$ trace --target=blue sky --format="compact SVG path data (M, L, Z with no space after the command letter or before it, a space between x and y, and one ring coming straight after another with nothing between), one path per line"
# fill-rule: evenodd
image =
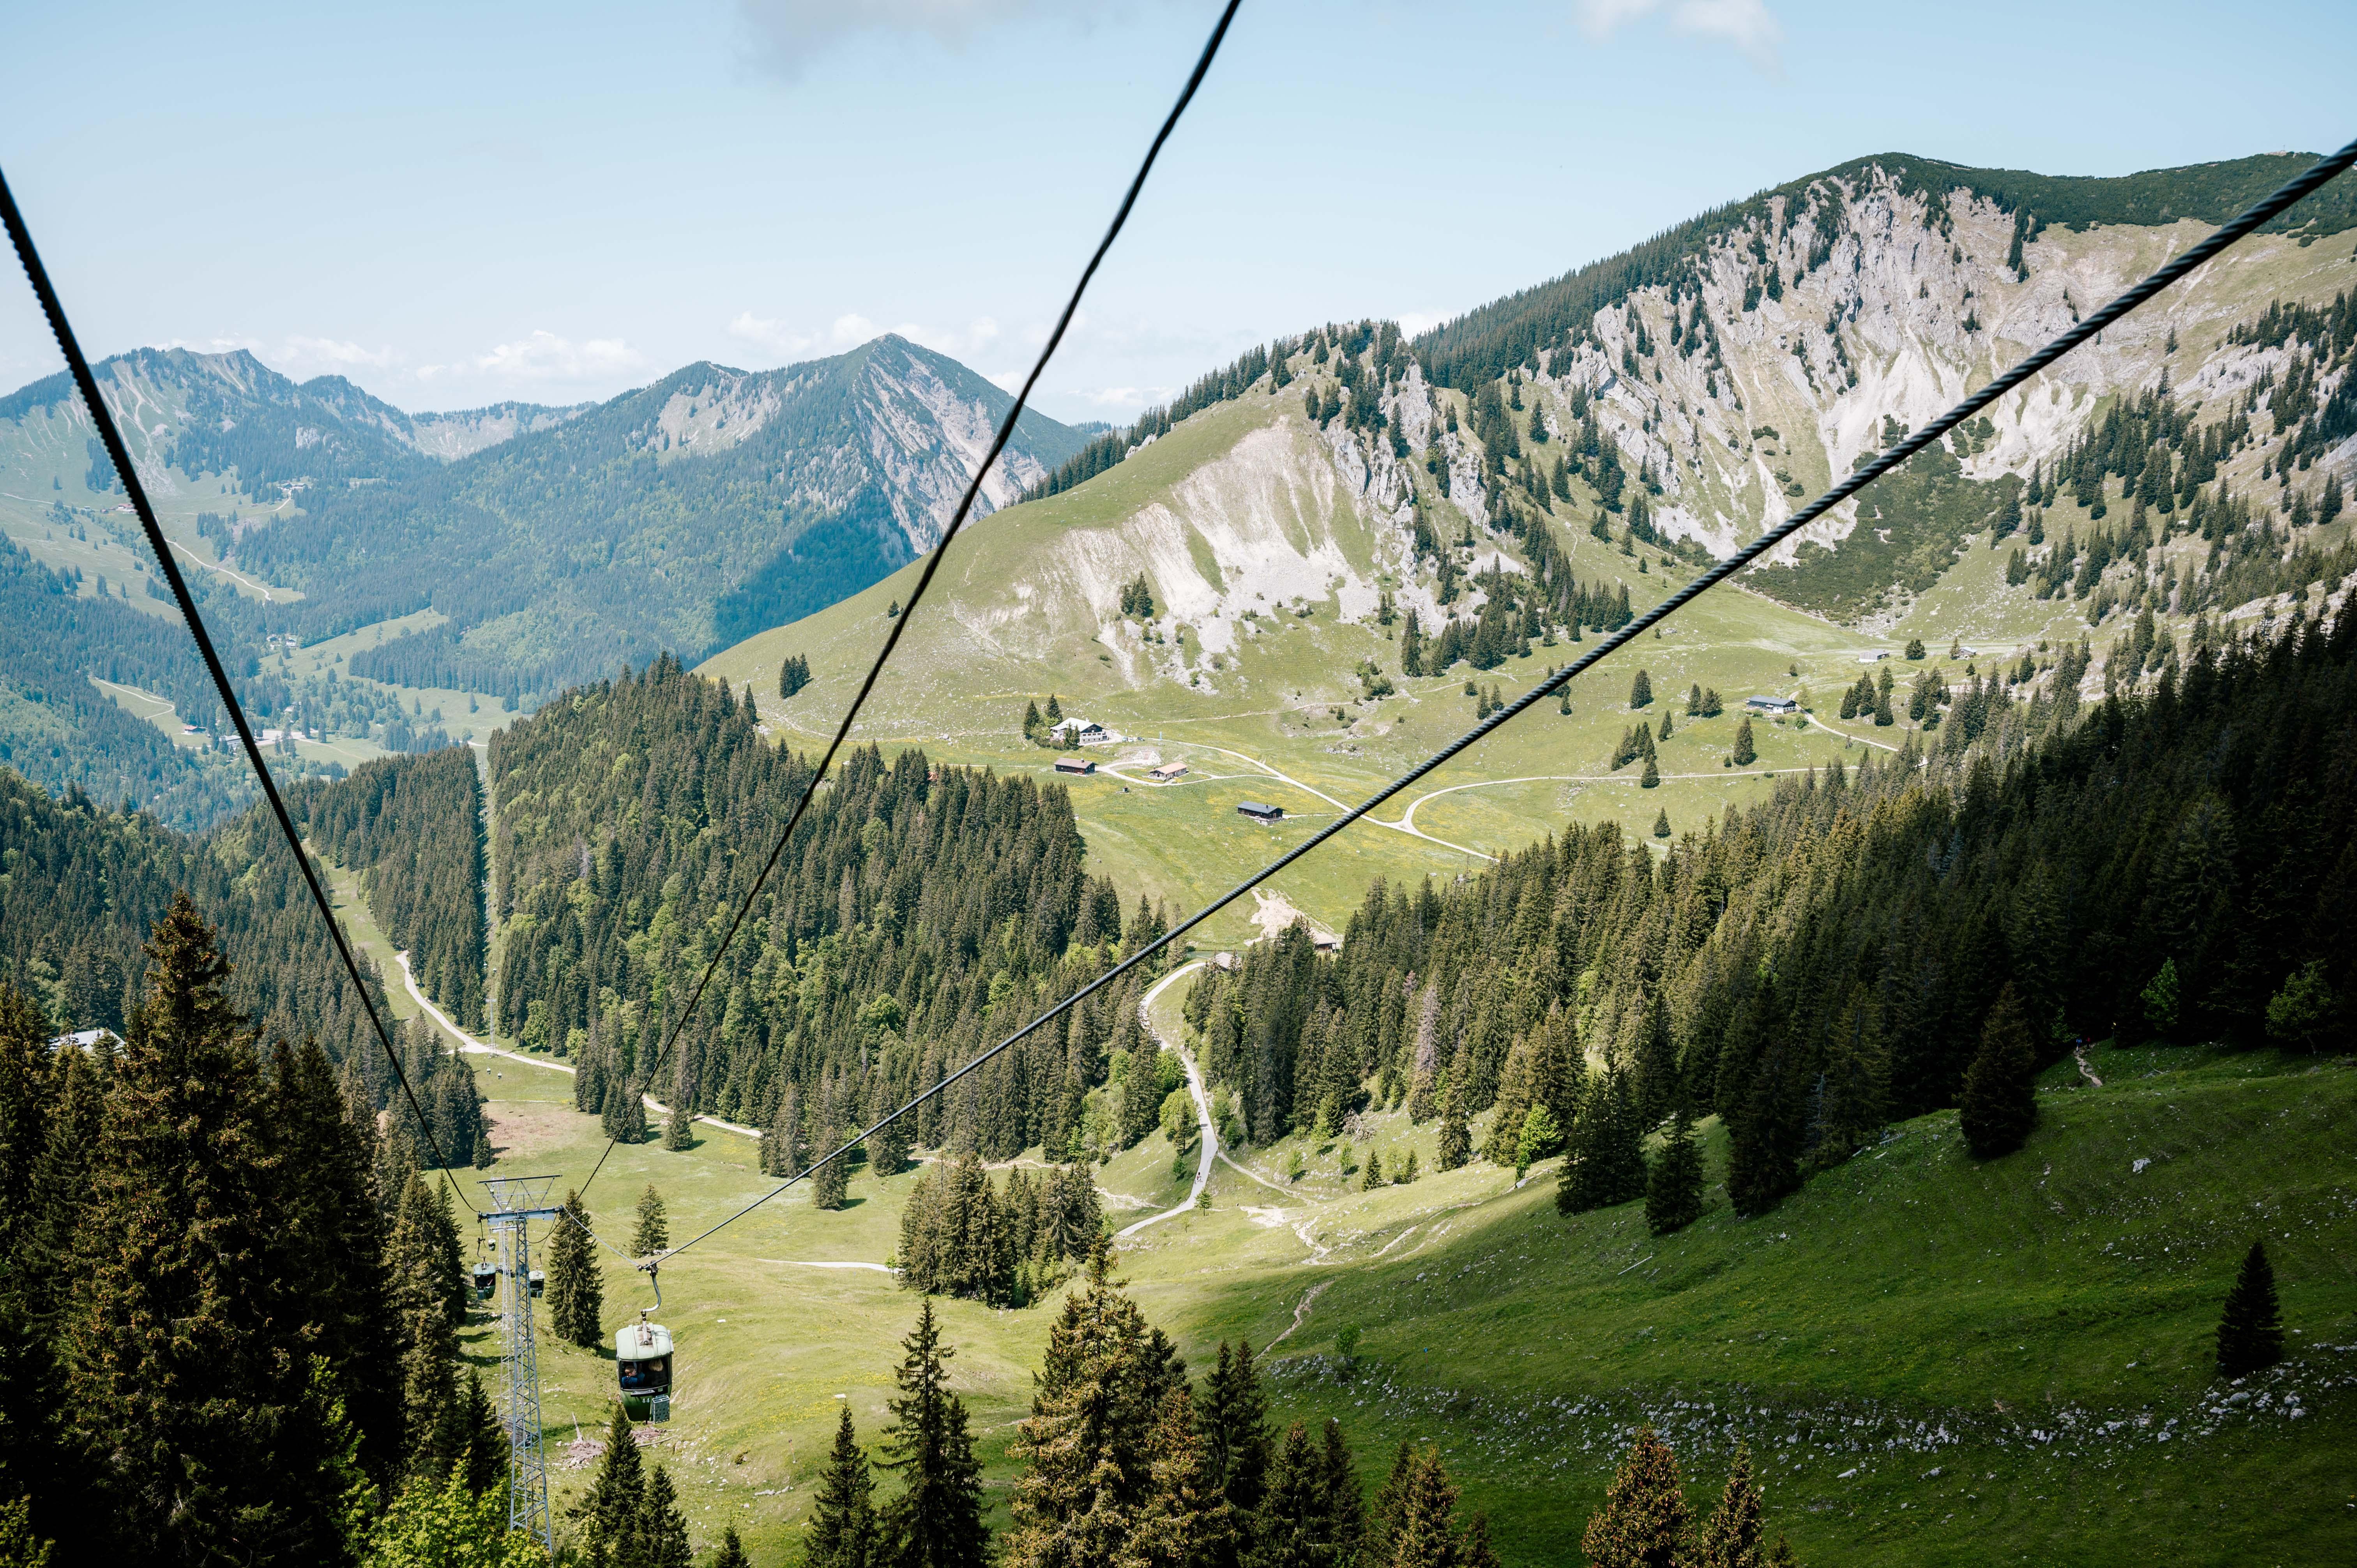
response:
M1009 384L1019 375L1215 14L1206 0L689 0L668 6L419 4L371 17L315 5L82 4L10 17L0 59L0 157L91 352L153 344L247 348L297 378L335 371L410 410L607 396L700 358L761 368L825 354L897 328ZM1769 0L1584 0L1477 5L1252 0L1045 384L1041 405L1057 417L1123 419L1254 342L1323 321L1375 314L1422 325L1612 252L1717 202L1871 151L2058 173L2113 173L2281 149L2326 150L2356 134L2357 5L1875 5ZM58 367L27 290L0 280L0 388Z

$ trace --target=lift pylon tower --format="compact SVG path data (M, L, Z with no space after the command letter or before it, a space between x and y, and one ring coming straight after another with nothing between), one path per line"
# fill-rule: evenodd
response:
M479 1184L487 1189L490 1208L480 1214L494 1240L503 1287L504 1386L500 1412L510 1445L509 1487L510 1528L529 1532L554 1552L533 1328L533 1295L528 1222L562 1217L564 1209L547 1205L546 1197L556 1177L549 1176L488 1179Z

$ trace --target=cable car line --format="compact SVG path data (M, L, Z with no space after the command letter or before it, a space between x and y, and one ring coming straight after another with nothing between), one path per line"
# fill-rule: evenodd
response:
M2357 163L2356 140L2291 180L2007 371L1772 529L1720 562L1577 659L1286 853L1177 924L1158 939L1070 995L964 1066L705 1231L640 1264L645 1269L681 1253L761 1206L976 1069L1150 958L1164 947L1528 710L1566 688L1571 680L1763 555L2116 321Z
M236 730L253 771L371 1024L452 1195L464 1211L474 1211L458 1192L447 1158L424 1112L360 972L342 928L335 917L235 693L165 536L109 406L105 403L4 175L0 172L0 214L98 433L131 500L147 541Z
M651 1085L669 1052L691 1020L710 981L776 867L794 829L803 818L820 782L824 779L951 546L969 517L985 479L1008 443L1037 383L1060 346L1089 285L1124 227L1159 155L1206 77L1242 1L1227 1L1189 78L1150 144L1109 225L1082 273L1030 371L1019 388L941 539L930 553L907 604L893 622L869 670L791 812L768 857L694 987L672 1030L650 1063L645 1082ZM586 1194L619 1140L611 1137L579 1191Z

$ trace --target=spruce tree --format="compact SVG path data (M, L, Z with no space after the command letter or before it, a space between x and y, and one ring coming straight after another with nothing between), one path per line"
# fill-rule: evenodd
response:
M1656 1236L1673 1233L1701 1217L1705 1188L1702 1146L1683 1107L1679 1109L1662 1150L1651 1165L1646 1195L1646 1218L1649 1229Z
M1442 1094L1436 1163L1442 1171L1455 1170L1464 1165L1471 1154L1471 1140L1454 1073L1447 1078Z
M687 1095L675 1091L672 1102L666 1112L662 1145L668 1152L680 1152L689 1149L694 1144L693 1131L694 1113L689 1107Z
M1653 837L1667 840L1672 836L1672 827L1664 807L1658 814L1652 829Z
M1676 1461L1652 1426L1646 1424L1638 1430L1630 1454L1609 1485L1604 1507L1589 1518L1580 1542L1594 1568L1674 1568L1686 1550L1691 1530L1691 1517Z
M642 1259L662 1251L669 1246L666 1204L656 1188L651 1182L645 1188L637 1206L635 1223L630 1245L633 1255Z
M588 1562L641 1568L647 1562L646 1512L647 1479L632 1424L620 1401L612 1402L603 1447L591 1484L568 1506L567 1513L578 1524Z
M1272 1448L1266 1416L1267 1402L1249 1344L1240 1340L1232 1353L1225 1340L1220 1343L1214 1369L1206 1383L1199 1421L1207 1474L1223 1498L1236 1528L1231 1530L1211 1562L1231 1566L1251 1547L1250 1528L1267 1493Z
M1680 1562L1683 1568L1763 1568L1761 1495L1752 1478L1752 1464L1748 1445L1739 1443L1732 1460L1720 1499L1697 1533L1692 1554Z
M1749 717L1748 714L1739 723L1730 756L1733 766L1747 767L1756 760L1757 755Z
M941 1342L938 1323L928 1297L911 1334L902 1341L906 1354L895 1376L900 1393L887 1402L893 1418L885 1441L885 1466L901 1474L905 1489L886 1507L881 1517L882 1563L892 1568L982 1568L988 1559L988 1535L982 1520L981 1461L974 1455L963 1402L948 1389L945 1366L955 1351Z
M837 1434L821 1479L805 1540L804 1568L878 1568L880 1541L878 1522L873 1501L874 1485L870 1464L856 1442L852 1415L847 1405L839 1412Z
M422 1174L412 1174L388 1247L393 1303L398 1319L403 1440L431 1476L444 1474L455 1455L433 1444L455 1391L458 1345L445 1284L440 1203Z
M736 1525L732 1522L724 1527L720 1543L709 1568L752 1568L751 1560L745 1551Z
M694 1568L686 1522L677 1501L676 1490L662 1465L655 1465L645 1490L640 1532L644 1550L634 1568Z
M1254 1543L1244 1560L1249 1568L1330 1568L1342 1560L1342 1550L1332 1535L1332 1523L1328 1509L1328 1484L1323 1455L1313 1446L1303 1423L1296 1423L1287 1429L1271 1469L1268 1488L1252 1530Z
M1641 709L1651 704L1652 698L1649 672L1641 668L1633 677L1629 702L1630 708L1633 711Z
M589 1231L590 1217L577 1192L568 1192L564 1206L566 1217L552 1227L548 1235L546 1294L553 1332L561 1339L584 1348L597 1349L602 1343L602 1280Z
M2241 1265L2235 1283L2227 1295L2217 1334L2217 1364L2220 1376L2235 1380L2276 1364L2283 1359L2283 1335L2273 1273L2263 1241L2255 1241Z
M230 968L210 929L184 893L175 898L146 947L149 991L132 1019L105 1098L78 1230L80 1268L61 1326L70 1442L102 1460L86 1476L91 1497L79 1525L91 1561L167 1563L231 1559L257 1563L331 1562L345 1555L348 1430L330 1385L315 1385L301 1332L311 1307L288 1289L275 1141L268 1126L253 1036L225 994Z
M1979 1047L1964 1077L1960 1105L1960 1122L1966 1144L1975 1156L1986 1159L2014 1152L2022 1146L2039 1119L2034 1086L2037 1060L2029 1025L2013 983L2007 983L1985 1021Z
M837 1155L819 1166L812 1177L813 1208L828 1211L840 1210L846 1205L849 1155L845 1153ZM833 1152L840 1142L839 1133L830 1126L821 1133L817 1153L821 1155Z
M1366 1530L1365 1506L1355 1464L1339 1421L1330 1417L1325 1422L1321 1453L1322 1511L1336 1568L1346 1568L1356 1560Z

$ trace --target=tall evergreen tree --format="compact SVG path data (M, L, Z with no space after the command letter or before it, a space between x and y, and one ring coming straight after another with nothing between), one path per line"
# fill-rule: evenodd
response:
M331 1385L314 1382L300 1336L310 1304L291 1295L284 1268L283 1192L253 1034L224 993L230 972L213 932L184 893L176 897L147 944L149 992L134 1016L105 1100L80 1230L81 1262L64 1323L69 1439L81 1453L93 1504L77 1521L91 1556L145 1563L333 1563L347 1556L350 1433Z
M1996 1157L2020 1149L2039 1120L2034 1084L2038 1065L2029 1028L2015 987L2009 983L2001 990L1984 1024L1980 1045L1964 1079L1959 1113L1964 1137L1972 1153L1980 1159Z
M578 1524L587 1562L595 1568L649 1568L645 1517L647 1477L630 1420L619 1400L611 1403L603 1448L590 1485L568 1506L568 1514Z
M885 1440L885 1466L901 1474L905 1489L882 1510L882 1563L891 1568L980 1568L988 1559L988 1533L982 1520L981 1461L974 1455L963 1402L947 1387L946 1365L955 1350L941 1342L938 1322L928 1299L910 1335L903 1340L905 1357L895 1376L900 1393L887 1402L893 1417Z
M1458 1083L1453 1073L1448 1077L1442 1092L1436 1163L1442 1171L1456 1170L1466 1163L1471 1154L1471 1140Z
M1111 1568L1149 1512L1158 1517L1157 1535L1167 1538L1178 1525L1168 1513L1185 1499L1197 1516L1185 1529L1199 1554L1216 1549L1229 1526L1225 1500L1215 1477L1184 1480L1193 1432L1170 1430L1170 1420L1186 1405L1184 1367L1161 1332L1152 1327L1111 1276L1111 1245L1101 1239L1091 1251L1084 1287L1067 1294L1051 1333L1028 1416L1009 1452L1028 1466L1016 1483L1003 1561L1011 1565ZM1191 1500L1177 1497L1174 1487L1192 1494Z
M1677 1112L1661 1151L1651 1165L1646 1193L1646 1217L1649 1229L1656 1236L1673 1233L1701 1217L1705 1189L1703 1155L1700 1143L1684 1109Z
M725 1526L719 1546L710 1564L710 1568L752 1568L751 1560L746 1552L735 1524L732 1522Z
M1209 1475L1226 1502L1234 1525L1220 1551L1210 1561L1222 1568L1229 1568L1252 1548L1252 1528L1267 1491L1272 1444L1267 1425L1267 1402L1249 1343L1239 1340L1232 1353L1226 1341L1220 1342L1215 1365L1207 1381L1199 1419Z
M1748 767L1757 759L1757 753L1749 716L1748 714L1740 720L1730 755L1731 763L1737 767Z
M2237 1380L2282 1361L2283 1336L2273 1272L2262 1240L2255 1242L2241 1264L2236 1282L2226 1298L2217 1334L2217 1366L2221 1376Z
M643 1259L662 1251L669 1246L666 1204L656 1188L651 1182L644 1189L637 1206L634 1227L630 1246L634 1256Z
M548 1236L546 1295L548 1299L552 1331L561 1339L584 1348L597 1348L602 1343L602 1280L590 1231L590 1217L577 1192L568 1191L564 1206L566 1217L553 1227Z
M1604 1507L1589 1518L1580 1543L1595 1568L1674 1568L1686 1550L1691 1531L1691 1516L1675 1458L1650 1424L1638 1430L1629 1455L1609 1487Z
M852 1416L847 1405L840 1411L836 1436L821 1480L805 1539L804 1568L876 1568L880 1560L879 1525L873 1500L874 1483L869 1461L857 1444Z
M652 1469L645 1491L639 1533L642 1543L642 1568L694 1568L687 1525L678 1503L675 1488L664 1467L658 1463Z
M430 1478L445 1475L454 1455L436 1450L431 1439L441 1428L457 1387L457 1337L445 1275L447 1265L442 1222L446 1216L436 1193L422 1174L413 1173L388 1247L393 1306L397 1316L400 1353L402 1428L406 1446Z
M1764 1568L1761 1496L1752 1478L1751 1457L1747 1444L1738 1444L1718 1503L1698 1530L1692 1553L1680 1561L1683 1568Z
M846 1204L849 1165L849 1154L838 1155L819 1166L812 1177L813 1208L824 1211L838 1211ZM822 1132L815 1155L819 1156L834 1152L840 1141L840 1133L830 1125Z

